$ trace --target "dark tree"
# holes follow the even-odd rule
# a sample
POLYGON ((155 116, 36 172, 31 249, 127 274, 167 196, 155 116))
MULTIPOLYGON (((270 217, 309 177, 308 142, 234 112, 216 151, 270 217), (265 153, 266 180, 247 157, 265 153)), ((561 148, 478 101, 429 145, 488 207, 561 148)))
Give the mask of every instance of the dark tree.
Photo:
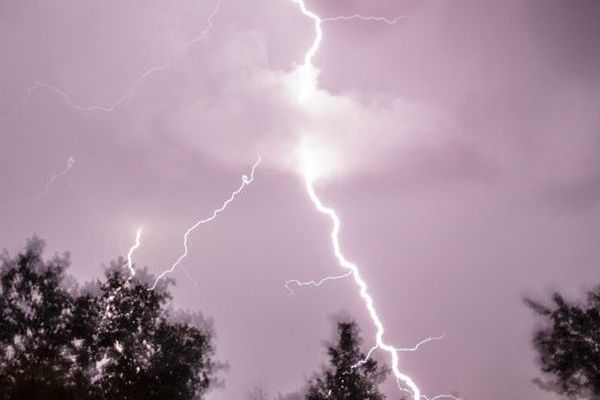
POLYGON ((71 356, 72 352, 71 330, 73 309, 73 298, 64 286, 66 269, 69 263, 68 254, 46 262, 41 258, 44 244, 39 238, 33 238, 27 242, 25 252, 11 259, 6 252, 2 253, 0 276, 1 291, 0 296, 0 388, 0 399, 58 399, 73 398, 77 392, 72 378, 78 367, 71 356))
POLYGON ((567 301, 558 293, 552 294, 552 304, 547 306, 529 299, 525 300, 528 306, 540 316, 543 323, 535 332, 533 342, 538 354, 542 372, 547 376, 546 380, 537 379, 536 382, 545 389, 551 390, 571 398, 592 399, 596 400, 600 399, 600 287, 594 291, 587 293, 586 301, 582 303, 572 303, 567 301))
POLYGON ((317 376, 310 381, 306 395, 306 400, 320 400, 324 399, 337 400, 381 400, 385 398, 384 394, 380 392, 378 387, 385 379, 389 371, 372 358, 365 361, 367 355, 360 350, 361 341, 358 328, 355 322, 338 322, 337 327, 338 338, 336 343, 328 346, 327 352, 330 359, 329 365, 317 376))
POLYGON ((43 242, 37 238, 28 242, 25 252, 12 259, 4 252, 0 274, 2 289, 0 300, 0 400, 55 399, 80 399, 105 400, 118 398, 126 400, 149 399, 169 399, 184 400, 201 399, 215 380, 215 374, 219 366, 214 360, 213 335, 209 324, 199 315, 180 313, 178 320, 167 308, 170 298, 166 283, 153 290, 148 285, 152 278, 140 270, 132 280, 122 262, 113 265, 108 269, 104 280, 89 284, 83 291, 72 286, 67 290, 65 270, 69 263, 67 255, 48 262, 42 259, 43 242))
POLYGON ((147 283, 129 279, 129 273, 117 265, 107 271, 106 281, 96 283, 96 294, 89 293, 79 298, 75 308, 75 321, 81 341, 78 354, 83 364, 91 359, 90 377, 95 383, 92 389, 93 397, 100 399, 201 399, 213 382, 217 366, 213 359, 212 333, 205 323, 201 328, 183 321, 175 322, 166 308, 170 295, 159 288, 150 291, 147 279, 141 279, 147 283))

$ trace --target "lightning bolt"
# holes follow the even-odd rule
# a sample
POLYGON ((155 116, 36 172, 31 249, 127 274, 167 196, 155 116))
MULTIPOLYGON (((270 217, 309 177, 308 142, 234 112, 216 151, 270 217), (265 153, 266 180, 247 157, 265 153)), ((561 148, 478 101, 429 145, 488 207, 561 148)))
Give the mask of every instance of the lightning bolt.
POLYGON ((127 254, 127 265, 130 271, 130 277, 134 277, 136 272, 133 263, 132 257, 134 252, 140 247, 141 243, 140 241, 141 237, 142 230, 141 228, 136 231, 135 243, 130 247, 130 248, 127 254))
POLYGON ((305 175, 305 187, 312 202, 317 210, 329 218, 332 224, 332 229, 330 233, 330 237, 335 257, 340 265, 351 272, 355 282, 359 289, 359 293, 364 302, 369 314, 370 318, 376 329, 376 347, 390 354, 392 371, 397 381, 400 382, 410 389, 414 400, 420 400, 421 396, 421 392, 419 388, 412 378, 400 371, 399 366, 398 349, 389 344, 384 341, 385 328, 379 316, 372 297, 369 292, 368 286, 362 277, 358 266, 346 259, 342 252, 339 240, 339 235, 341 223, 339 218, 335 210, 324 205, 316 193, 314 186, 314 181, 310 175, 305 175))
MULTIPOLYGON (((361 274, 359 267, 347 259, 342 252, 339 237, 341 226, 341 221, 336 211, 322 202, 315 189, 315 183, 319 171, 314 155, 308 154, 305 146, 301 146, 301 170, 304 180, 304 185, 310 199, 317 211, 327 217, 331 223, 330 237, 333 253, 340 266, 347 270, 347 274, 352 276, 368 312, 370 318, 376 330, 375 339, 375 346, 370 350, 369 355, 376 349, 380 349, 389 354, 393 374, 399 388, 406 392, 411 394, 413 400, 420 400, 425 397, 413 379, 401 371, 399 367, 399 353, 403 351, 412 351, 418 349, 420 345, 437 339, 432 337, 422 341, 412 348, 399 349, 384 341, 385 329, 367 285, 361 274)), ((323 40, 322 24, 324 20, 307 8, 304 0, 291 0, 299 6, 302 14, 313 21, 315 34, 313 41, 304 56, 304 63, 300 66, 298 98, 301 104, 309 100, 311 95, 315 93, 317 89, 318 70, 313 63, 314 58, 323 40)), ((378 20, 389 22, 395 21, 377 17, 364 17, 357 15, 356 16, 329 18, 328 21, 337 20, 360 19, 378 20)), ((345 275, 334 277, 325 278, 317 282, 312 281, 305 283, 317 286, 328 280, 339 279, 345 275)), ((450 395, 441 395, 433 398, 440 399, 445 397, 454 398, 450 395)))
MULTIPOLYGON (((128 106, 136 94, 139 88, 145 81, 158 72, 171 68, 177 56, 172 56, 166 63, 149 67, 141 73, 127 92, 108 105, 91 105, 89 106, 78 104, 74 101, 69 94, 61 89, 57 86, 39 81, 26 89, 26 93, 24 100, 14 106, 13 113, 8 115, 0 116, 0 120, 15 120, 19 118, 21 110, 27 106, 35 92, 42 90, 48 91, 63 99, 67 106, 76 111, 89 112, 102 112, 111 113, 119 107, 123 105, 128 106)), ((195 44, 204 39, 213 26, 213 20, 220 8, 221 0, 217 0, 214 8, 207 18, 207 24, 200 34, 186 42, 183 47, 185 53, 195 44)))
POLYGON ((224 211, 246 187, 252 183, 255 177, 255 171, 261 161, 261 158, 259 154, 257 161, 253 165, 251 169, 250 176, 242 175, 242 182, 238 188, 234 191, 232 193, 229 198, 225 200, 219 208, 215 209, 210 217, 198 220, 186 230, 183 236, 183 245, 184 251, 171 266, 170 268, 162 272, 156 279, 150 290, 152 290, 157 286, 158 282, 168 274, 172 273, 181 262, 187 257, 189 249, 188 248, 188 239, 190 234, 201 225, 208 223, 216 219, 220 213, 224 211))

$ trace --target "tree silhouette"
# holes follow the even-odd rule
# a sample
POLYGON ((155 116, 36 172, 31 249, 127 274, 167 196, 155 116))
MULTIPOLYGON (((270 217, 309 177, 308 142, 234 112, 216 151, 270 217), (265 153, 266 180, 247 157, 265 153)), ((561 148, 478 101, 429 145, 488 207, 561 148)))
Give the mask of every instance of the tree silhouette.
POLYGON ((25 252, 11 259, 6 252, 2 255, 0 309, 0 400, 52 399, 80 399, 101 400, 118 398, 127 400, 148 399, 201 399, 211 385, 215 383, 215 374, 220 365, 214 361, 213 334, 208 323, 198 315, 179 313, 179 321, 167 307, 170 297, 166 283, 154 290, 149 289, 150 276, 141 271, 132 280, 125 271, 122 260, 107 270, 103 281, 97 281, 80 290, 73 285, 68 289, 65 271, 69 264, 68 254, 46 261, 42 259, 44 242, 35 238, 28 241, 25 252))
POLYGON ((533 342, 538 354, 542 372, 548 376, 548 380, 535 379, 537 383, 542 387, 572 398, 600 399, 600 287, 595 290, 587 293, 586 301, 582 303, 570 303, 557 293, 552 294, 552 304, 548 307, 530 299, 525 299, 526 304, 541 317, 543 325, 534 332, 533 342))
POLYGON ((379 391, 378 385, 382 383, 389 372, 387 368, 379 365, 377 361, 372 358, 366 359, 366 354, 360 351, 361 340, 358 328, 354 321, 338 322, 337 327, 338 338, 336 343, 328 346, 327 352, 330 359, 330 365, 309 382, 308 388, 305 398, 311 400, 331 399, 336 400, 381 400, 385 398, 384 394, 379 391))

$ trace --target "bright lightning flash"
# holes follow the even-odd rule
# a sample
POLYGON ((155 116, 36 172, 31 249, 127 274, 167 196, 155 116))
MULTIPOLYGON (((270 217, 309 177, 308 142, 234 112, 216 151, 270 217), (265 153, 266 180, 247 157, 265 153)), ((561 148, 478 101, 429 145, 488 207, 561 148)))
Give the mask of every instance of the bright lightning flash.
POLYGON ((208 223, 216 219, 220 213, 224 211, 246 187, 253 182, 255 171, 261 161, 261 158, 259 154, 257 161, 253 165, 249 176, 245 175, 242 175, 242 182, 240 185, 220 207, 214 210, 211 216, 207 218, 198 220, 185 231, 183 238, 183 243, 184 251, 171 266, 170 268, 164 271, 158 276, 150 289, 152 290, 157 286, 158 282, 168 274, 172 273, 176 268, 188 255, 188 239, 190 234, 201 225, 208 223))

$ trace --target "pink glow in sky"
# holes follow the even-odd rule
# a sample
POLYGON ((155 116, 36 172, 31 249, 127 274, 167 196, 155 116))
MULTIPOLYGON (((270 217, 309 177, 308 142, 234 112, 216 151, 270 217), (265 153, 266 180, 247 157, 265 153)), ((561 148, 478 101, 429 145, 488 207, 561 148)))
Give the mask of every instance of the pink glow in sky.
MULTIPOLYGON (((190 237, 189 255, 175 272, 174 305, 200 311, 214 318, 219 357, 232 365, 224 375, 225 388, 210 393, 209 400, 240 399, 255 385, 266 385, 271 393, 296 391, 324 359, 322 341, 331 335, 329 316, 343 310, 357 318, 367 341, 375 333, 351 279, 331 281, 318 288, 301 287, 290 297, 283 283, 291 279, 310 280, 341 272, 330 250, 328 222, 311 204, 298 171, 298 147, 302 141, 316 151, 326 171, 317 188, 324 202, 335 207, 342 221, 341 241, 346 255, 360 265, 393 344, 407 348, 427 336, 445 333, 444 339, 424 345, 419 352, 401 355, 400 365, 428 395, 455 391, 465 399, 556 399, 530 382, 539 375, 530 341, 534 320, 520 299, 525 295, 543 296, 550 288, 573 294, 598 282, 600 243, 600 8, 596 1, 518 0, 491 2, 469 1, 307 0, 308 7, 324 18, 357 14, 399 19, 395 22, 351 20, 325 21, 321 48, 315 57, 319 87, 308 104, 298 104, 297 69, 314 37, 313 25, 291 0, 216 1, 21 1, 0 1, 0 246, 15 252, 33 232, 47 239, 52 251, 72 250, 72 274, 83 280, 101 275, 101 265, 127 252, 139 227, 143 225, 142 243, 133 260, 157 273, 171 266, 182 250, 181 236, 194 221, 207 217, 236 189, 260 152, 263 160, 254 181, 218 219, 197 229, 190 237)), ((390 384, 389 399, 400 397, 390 384)))

